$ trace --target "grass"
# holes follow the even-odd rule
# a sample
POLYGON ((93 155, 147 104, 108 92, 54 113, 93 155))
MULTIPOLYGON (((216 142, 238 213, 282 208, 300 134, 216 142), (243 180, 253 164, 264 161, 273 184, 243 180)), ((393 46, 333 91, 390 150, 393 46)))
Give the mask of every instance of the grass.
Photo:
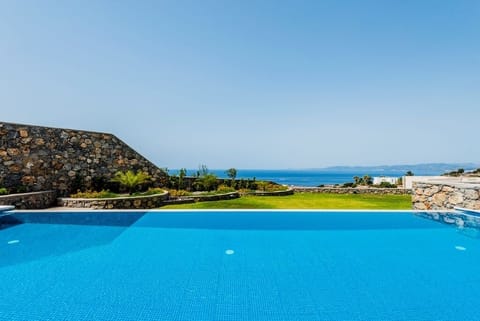
POLYGON ((411 199, 410 195, 386 195, 364 194, 330 194, 308 193, 299 193, 289 196, 270 196, 266 197, 252 196, 246 196, 236 199, 221 201, 200 202, 189 204, 169 205, 161 208, 164 209, 355 209, 396 210, 407 210, 411 209, 411 199))

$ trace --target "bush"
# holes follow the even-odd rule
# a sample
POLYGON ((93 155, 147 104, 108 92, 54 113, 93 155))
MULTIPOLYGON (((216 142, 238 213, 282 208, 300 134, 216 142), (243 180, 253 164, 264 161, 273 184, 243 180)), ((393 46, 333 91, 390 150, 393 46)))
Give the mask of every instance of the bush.
POLYGON ((356 184, 351 182, 346 182, 348 183, 345 183, 341 186, 344 188, 354 188, 358 186, 356 184))
POLYGON ((258 181, 257 183, 256 181, 256 186, 258 189, 259 190, 266 192, 284 191, 288 189, 288 187, 283 185, 275 184, 270 182, 264 181, 258 181))
POLYGON ((4 195, 8 194, 8 190, 6 188, 2 187, 1 189, 0 187, 0 195, 4 195))
POLYGON ((217 176, 215 174, 211 173, 206 173, 208 174, 203 174, 195 180, 194 185, 194 187, 196 191, 211 191, 216 190, 218 182, 217 180, 217 176))
POLYGON ((236 192, 234 188, 221 184, 223 185, 221 185, 217 188, 217 192, 224 193, 236 192))
POLYGON ((149 188, 147 191, 143 192, 137 192, 132 195, 135 196, 146 196, 158 194, 161 194, 165 192, 166 191, 160 188, 149 188))
POLYGON ((397 185, 389 183, 390 182, 382 182, 378 185, 376 185, 376 187, 383 188, 396 188, 397 186, 397 185))
POLYGON ((120 196, 117 194, 107 190, 103 190, 99 192, 95 191, 88 190, 84 192, 78 192, 69 196, 72 198, 114 198, 120 196))
POLYGON ((288 186, 287 186, 276 184, 269 183, 268 185, 267 183, 266 190, 269 191, 283 191, 288 190, 288 186))
POLYGON ((149 182, 151 177, 147 173, 143 172, 139 172, 135 173, 129 169, 127 172, 120 172, 122 171, 117 172, 111 180, 112 182, 116 182, 125 188, 131 195, 136 190, 141 187, 141 185, 149 182))
POLYGON ((185 190, 169 190, 170 197, 176 198, 177 197, 182 197, 191 195, 191 193, 185 190))

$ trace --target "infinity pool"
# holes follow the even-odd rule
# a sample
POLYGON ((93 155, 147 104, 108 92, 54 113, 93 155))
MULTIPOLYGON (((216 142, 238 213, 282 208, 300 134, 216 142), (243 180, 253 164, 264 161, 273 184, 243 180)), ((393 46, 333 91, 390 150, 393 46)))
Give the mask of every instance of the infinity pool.
POLYGON ((480 278, 480 235, 477 217, 442 213, 382 212, 148 212, 97 212, 68 213, 18 213, 0 218, 0 320, 66 320, 180 320, 185 321, 278 320, 479 320, 480 278))

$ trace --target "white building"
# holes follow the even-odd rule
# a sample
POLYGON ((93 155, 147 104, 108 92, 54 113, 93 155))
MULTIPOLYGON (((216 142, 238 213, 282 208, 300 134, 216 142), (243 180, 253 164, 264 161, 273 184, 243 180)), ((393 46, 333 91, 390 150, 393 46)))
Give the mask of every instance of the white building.
POLYGON ((386 183, 394 184, 396 185, 398 181, 398 177, 390 177, 382 176, 380 177, 373 177, 373 184, 375 185, 379 185, 383 182, 388 182, 386 183))

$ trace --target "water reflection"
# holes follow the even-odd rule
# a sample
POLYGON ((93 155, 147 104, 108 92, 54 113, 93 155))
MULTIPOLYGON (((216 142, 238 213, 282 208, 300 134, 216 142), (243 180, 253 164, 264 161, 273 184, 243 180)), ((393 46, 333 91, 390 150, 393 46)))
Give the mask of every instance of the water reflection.
POLYGON ((480 239, 480 216, 468 214, 460 212, 416 212, 415 215, 423 218, 435 221, 440 223, 456 227, 457 232, 468 237, 473 238, 480 239))
POLYGON ((42 259, 46 257, 53 257, 109 244, 117 238, 144 214, 128 212, 120 213, 103 213, 99 212, 79 213, 53 213, 43 212, 41 213, 16 213, 12 215, 0 217, 0 267, 42 259))

